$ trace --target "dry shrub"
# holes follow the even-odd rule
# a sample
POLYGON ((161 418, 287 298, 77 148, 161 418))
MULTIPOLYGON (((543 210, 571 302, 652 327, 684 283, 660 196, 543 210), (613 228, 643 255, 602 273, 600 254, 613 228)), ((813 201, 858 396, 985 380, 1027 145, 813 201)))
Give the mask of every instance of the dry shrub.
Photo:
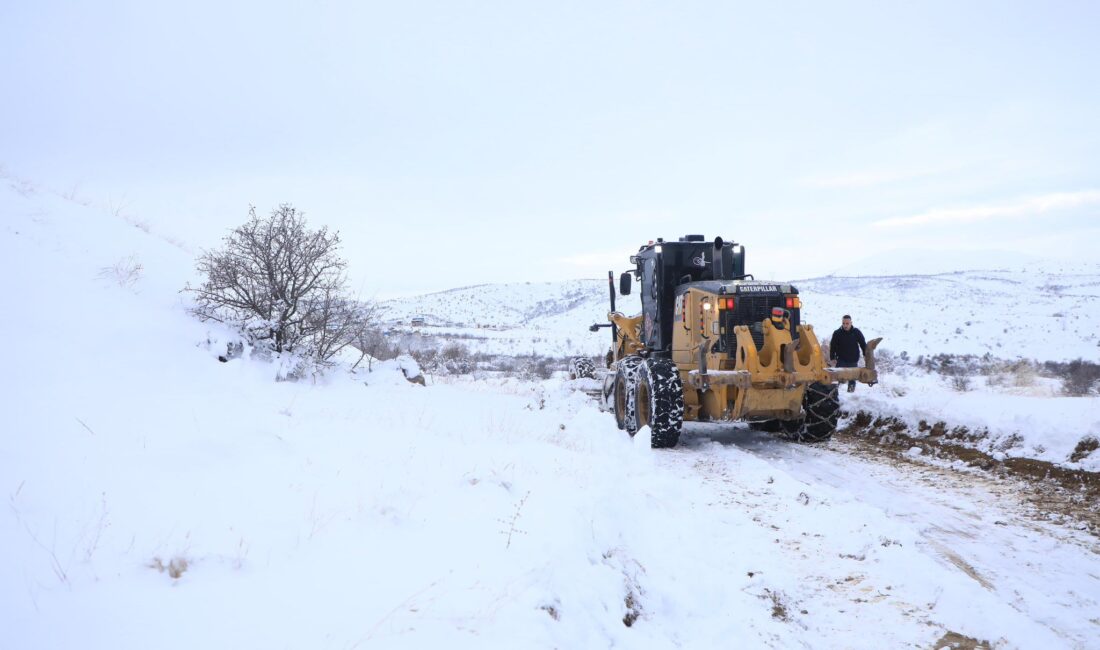
POLYGON ((148 566, 155 569, 161 573, 167 572, 170 577, 174 579, 178 579, 188 570, 190 562, 187 558, 180 556, 176 556, 171 559, 166 566, 160 557, 155 557, 148 566))
POLYGON ((1032 363, 1020 360, 1008 366, 1008 371, 1012 378, 1013 385, 1017 387, 1030 387, 1034 385, 1037 377, 1037 371, 1032 363))
POLYGON ((1082 396, 1090 394, 1094 386, 1100 378, 1100 365, 1079 358, 1065 365, 1062 377, 1064 393, 1071 396, 1082 396))
POLYGON ((121 287, 129 289, 133 287, 140 279, 144 270, 142 264, 132 255, 122 259, 110 266, 102 267, 97 275, 100 278, 117 284, 121 287))

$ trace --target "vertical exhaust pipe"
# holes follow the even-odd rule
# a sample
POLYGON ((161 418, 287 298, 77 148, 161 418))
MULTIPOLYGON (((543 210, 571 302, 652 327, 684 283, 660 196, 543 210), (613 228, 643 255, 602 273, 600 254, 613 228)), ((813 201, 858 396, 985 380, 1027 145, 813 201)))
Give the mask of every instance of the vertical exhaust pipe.
POLYGON ((723 253, 724 242, 721 237, 716 237, 714 241, 714 245, 712 253, 712 271, 713 279, 718 280, 722 280, 726 279, 724 276, 723 253))

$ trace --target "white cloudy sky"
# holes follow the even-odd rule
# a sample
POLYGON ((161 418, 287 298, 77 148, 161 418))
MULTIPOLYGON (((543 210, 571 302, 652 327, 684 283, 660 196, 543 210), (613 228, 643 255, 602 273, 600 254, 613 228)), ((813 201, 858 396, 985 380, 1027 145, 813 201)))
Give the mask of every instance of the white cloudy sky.
POLYGON ((779 278, 825 274, 849 259, 892 248, 1004 249, 1057 258, 1100 260, 1100 30, 1100 3, 1092 2, 505 2, 89 2, 38 0, 0 4, 0 162, 8 172, 115 206, 196 247, 210 247, 255 204, 263 211, 287 201, 306 211, 312 222, 340 228, 356 285, 366 294, 382 296, 492 281, 597 277, 646 240, 696 232, 746 243, 751 271, 779 278))

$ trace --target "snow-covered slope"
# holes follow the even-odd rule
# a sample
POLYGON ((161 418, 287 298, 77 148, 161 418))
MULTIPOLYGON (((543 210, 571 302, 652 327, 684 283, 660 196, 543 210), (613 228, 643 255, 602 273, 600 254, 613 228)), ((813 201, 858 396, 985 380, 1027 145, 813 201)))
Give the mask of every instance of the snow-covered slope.
MULTIPOLYGON (((847 313, 869 338, 883 336, 882 348, 911 356, 945 353, 1050 360, 1079 358, 1100 361, 1100 265, 1064 265, 1034 262, 1017 270, 961 271, 931 275, 839 276, 795 280, 804 302, 803 320, 815 325, 819 338, 827 338, 847 313)), ((385 302, 389 322, 407 325, 414 316, 424 316, 430 333, 458 333, 472 337, 471 345, 492 352, 537 352, 548 355, 569 354, 599 355, 606 351, 609 337, 606 329, 594 334, 586 328, 594 322, 605 322, 609 304, 607 280, 485 285, 385 302)), ((618 299, 617 309, 634 314, 640 309, 636 293, 618 299)))
MULTIPOLYGON (((5 183, 0 188, 0 292, 7 306, 0 327, 6 369, 0 387, 5 426, 0 433, 0 486, 7 504, 0 517, 0 646, 16 648, 504 648, 931 647, 958 634, 1008 647, 1087 647, 1095 637, 1099 557, 1088 534, 1030 519, 1007 489, 852 459, 830 447, 793 446, 739 427, 693 427, 676 451, 652 451, 644 433, 631 440, 562 377, 536 383, 486 378, 418 386, 408 383, 391 363, 368 373, 335 372, 315 381, 275 382, 273 365, 248 357, 221 364, 214 359, 228 333, 190 319, 179 290, 191 275, 191 254, 124 220, 23 184, 5 183)), ((548 322, 568 316, 577 293, 551 291, 548 322)))
POLYGON ((852 314, 855 324, 869 337, 883 336, 883 348, 913 356, 943 353, 982 355, 988 353, 997 357, 1060 360, 1082 357, 1096 362, 1100 358, 1100 265, 1077 268, 1038 265, 1017 271, 964 271, 926 276, 830 277, 796 281, 804 301, 804 319, 817 325, 819 336, 827 336, 839 325, 842 314, 852 314))

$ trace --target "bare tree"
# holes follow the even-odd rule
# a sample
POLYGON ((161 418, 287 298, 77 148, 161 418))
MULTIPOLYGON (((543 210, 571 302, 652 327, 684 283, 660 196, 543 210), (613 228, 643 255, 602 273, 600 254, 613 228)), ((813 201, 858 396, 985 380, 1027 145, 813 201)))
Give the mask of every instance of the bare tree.
POLYGON ((340 236, 324 227, 317 230, 309 229, 302 214, 289 204, 282 204, 266 218, 259 218, 254 207, 249 208, 249 221, 234 229, 224 239, 222 249, 202 252, 196 263, 203 280, 198 287, 185 287, 195 298, 194 314, 202 319, 226 323, 239 329, 254 343, 264 343, 274 352, 297 352, 323 363, 356 339, 357 333, 373 317, 373 308, 346 297, 345 261, 338 255, 340 236))
MULTIPOLYGON (((310 342, 311 353, 321 362, 326 362, 336 354, 349 346, 357 346, 376 321, 377 305, 373 303, 366 303, 336 295, 326 294, 321 301, 313 305, 310 311, 311 330, 315 333, 310 342)), ((363 360, 362 355, 355 365, 363 360)))

